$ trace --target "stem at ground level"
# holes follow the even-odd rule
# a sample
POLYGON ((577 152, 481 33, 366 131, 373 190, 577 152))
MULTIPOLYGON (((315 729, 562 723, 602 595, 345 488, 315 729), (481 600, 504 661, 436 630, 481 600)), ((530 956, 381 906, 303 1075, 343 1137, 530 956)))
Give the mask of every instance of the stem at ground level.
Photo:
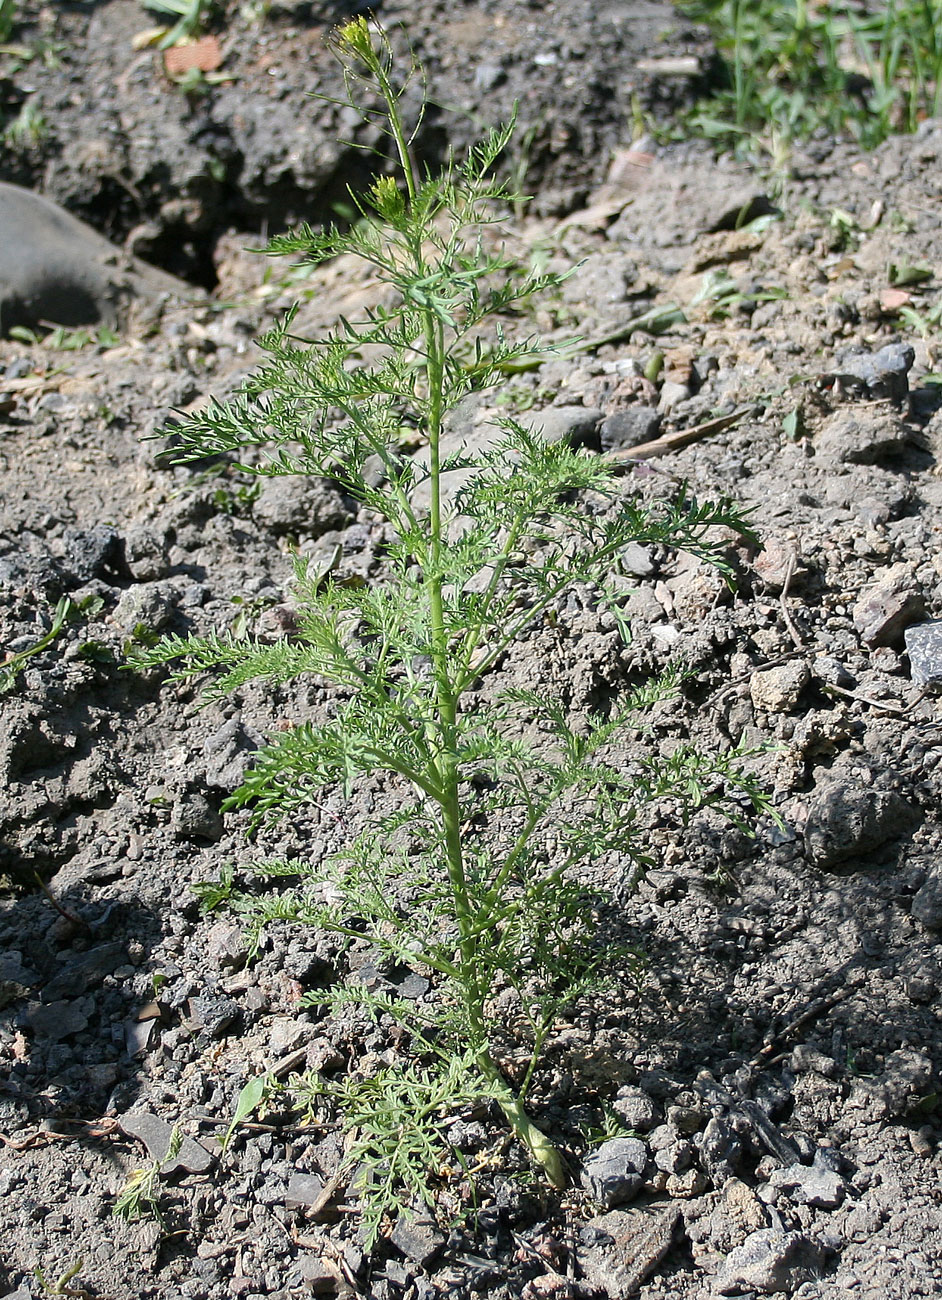
POLYGON ((519 1097, 512 1091, 488 1052, 483 1050, 477 1057, 478 1067, 486 1078, 498 1087, 497 1100, 514 1133, 527 1149, 534 1160, 543 1170, 553 1187, 564 1190, 569 1181, 561 1153, 542 1130, 530 1119, 519 1097))

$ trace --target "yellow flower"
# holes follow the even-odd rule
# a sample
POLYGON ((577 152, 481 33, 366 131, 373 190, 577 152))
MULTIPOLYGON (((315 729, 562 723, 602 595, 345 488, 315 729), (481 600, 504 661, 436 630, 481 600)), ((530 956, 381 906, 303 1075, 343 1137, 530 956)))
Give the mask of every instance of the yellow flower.
POLYGON ((369 24, 366 18, 362 16, 357 16, 338 28, 336 32, 336 45, 340 53, 352 55, 365 62, 371 62, 375 56, 369 24))
POLYGON ((369 200, 380 216, 392 224, 397 225, 405 213, 405 201, 393 176, 382 176, 375 181, 369 190, 369 200))

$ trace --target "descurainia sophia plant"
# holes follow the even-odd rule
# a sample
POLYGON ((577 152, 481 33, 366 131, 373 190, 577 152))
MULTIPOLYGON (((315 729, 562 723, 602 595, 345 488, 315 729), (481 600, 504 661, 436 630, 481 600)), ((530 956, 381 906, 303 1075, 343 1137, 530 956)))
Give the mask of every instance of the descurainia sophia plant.
MULTIPOLYGON (((343 984, 311 1001, 360 1003, 406 1027, 410 1063, 331 1086, 308 1077, 306 1095, 330 1093, 359 1135, 350 1159, 375 1171, 362 1187, 369 1237, 374 1238, 387 1209, 429 1194, 429 1176, 443 1150, 448 1116, 472 1103, 494 1103, 553 1186, 568 1181, 563 1155, 526 1109, 540 1055, 561 1014, 599 980, 606 962, 593 895, 578 874, 580 866, 616 852, 644 865, 638 812, 650 801, 719 809, 741 823, 767 805, 736 749, 707 757, 685 744, 629 764, 617 750, 619 733, 647 704, 678 688, 679 672, 628 693, 604 715, 573 724, 563 703, 542 691, 477 689, 525 631, 545 619, 573 583, 592 584, 602 605, 609 578, 629 543, 682 548, 722 570, 729 528, 750 536, 747 521, 732 505, 679 499, 649 507, 631 499, 599 456, 546 442, 511 418, 500 419, 501 439, 488 450, 443 453, 443 421, 468 392, 495 386, 514 363, 540 352, 539 340, 506 337, 500 318, 560 278, 521 269, 484 234, 518 197, 492 175, 512 128, 497 128, 435 176, 418 171, 402 100, 415 66, 399 81, 390 42, 376 22, 356 17, 332 35, 350 100, 390 141, 388 170, 355 200, 359 217, 347 230, 302 228, 271 241, 269 253, 302 254, 311 264, 354 253, 388 289, 385 303, 312 342, 292 334, 292 313, 259 341, 268 358, 228 402, 214 401, 173 427, 179 462, 230 453, 253 475, 327 475, 386 526, 388 580, 355 587, 316 572, 297 559, 298 634, 275 644, 227 634, 168 639, 138 654, 141 664, 175 664, 178 677, 216 671, 207 693, 221 698, 256 677, 279 683, 310 674, 335 690, 331 720, 294 726, 263 748, 229 806, 254 808, 256 824, 293 816, 330 786, 352 795, 366 778, 385 773, 399 808, 374 818, 331 859, 260 863, 255 869, 273 888, 238 896, 224 882, 212 901, 227 895, 256 938, 269 920, 296 920, 358 940, 367 935, 381 956, 425 973, 437 982, 434 1005, 343 984), (428 445, 422 459, 401 455, 402 426, 413 426, 428 445), (501 1060, 524 1041, 528 1059, 511 1079, 501 1060), (464 482, 449 501, 444 476, 460 468, 464 482)), ((256 1080, 239 1100, 242 1117, 265 1096, 256 1080)))

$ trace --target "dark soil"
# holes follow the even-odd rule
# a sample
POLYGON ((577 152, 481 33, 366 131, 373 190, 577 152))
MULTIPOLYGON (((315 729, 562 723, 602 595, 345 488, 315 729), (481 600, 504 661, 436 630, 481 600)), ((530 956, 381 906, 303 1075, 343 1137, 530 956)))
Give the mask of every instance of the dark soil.
POLYGON ((753 508, 762 553, 731 544, 737 589, 675 555, 641 553, 625 601, 634 629, 627 647, 588 591, 576 593, 508 657, 502 676, 561 690, 578 713, 681 656, 695 670, 677 703, 657 709, 651 744, 691 737, 708 750, 746 737, 785 826, 761 825, 755 842, 705 820, 683 830, 663 812, 650 831, 657 867, 625 898, 614 863, 592 866, 614 893, 612 923, 646 954, 646 971, 561 1023, 534 1091, 534 1114, 565 1148, 575 1178, 562 1197, 539 1185, 493 1115, 465 1118, 454 1136, 479 1171, 474 1195, 458 1171, 442 1176, 437 1221, 400 1224, 364 1253, 355 1192, 341 1181, 315 1204, 342 1162, 342 1137, 281 1112, 240 1130, 224 1155, 219 1146, 243 1084, 265 1069, 363 1070, 397 1057, 391 1025, 298 1007, 309 988, 374 971, 368 940, 343 954, 321 934, 273 928, 255 962, 226 912, 204 913, 190 886, 273 853, 321 854, 340 845, 383 791, 335 792, 294 826, 250 843, 247 815, 219 812, 265 734, 325 708, 322 687, 248 688, 229 704, 200 708, 195 689, 123 668, 128 646, 156 632, 248 626, 271 638, 290 630, 291 551, 340 556, 341 572, 382 581, 381 533, 330 484, 248 483, 221 461, 174 469, 153 433, 177 410, 229 392, 259 357, 252 339, 300 295, 299 333, 313 333, 375 299, 375 288, 345 261, 304 280, 246 250, 294 218, 320 219, 362 173, 364 156, 335 142, 354 125, 308 95, 339 90, 322 36, 344 10, 281 4, 257 27, 234 9, 217 29, 233 81, 187 99, 130 42, 154 17, 131 0, 37 10, 15 39, 63 41, 58 68, 33 62, 9 77, 10 105, 29 92, 49 124, 44 142, 5 158, 0 178, 33 185, 135 252, 215 292, 192 303, 161 299, 131 318, 118 343, 71 350, 6 341, 0 389, 0 634, 10 654, 36 643, 64 594, 83 611, 0 698, 0 1064, 0 1294, 35 1295, 81 1259, 71 1292, 116 1300, 324 1295, 429 1300, 432 1296, 674 1298, 781 1293, 812 1300, 942 1295, 939 1131, 942 746, 930 625, 942 616, 940 409, 932 310, 942 269, 937 213, 942 123, 864 155, 835 142, 793 156, 790 176, 769 179, 693 144, 660 145, 634 135, 633 122, 689 101, 695 85, 636 70, 638 59, 710 52, 667 5, 384 5, 384 22, 405 20, 435 98, 466 113, 431 115, 421 145, 430 160, 520 100, 519 158, 537 200, 506 227, 510 247, 579 269, 531 323, 552 337, 619 338, 512 380, 459 415, 459 431, 473 444, 498 409, 588 425, 599 454, 624 454, 626 493, 726 495, 753 508), (124 1223, 111 1210, 131 1171, 163 1152, 172 1125, 195 1141, 158 1183, 161 1218, 124 1223), (597 1153, 617 1164, 629 1148, 597 1147, 605 1129, 642 1140, 640 1186, 609 1200, 597 1153), (629 444, 704 424, 687 447, 632 462, 629 444), (631 322, 674 303, 686 317, 657 336, 631 322), (656 385, 643 376, 656 348, 665 356, 656 385))
MULTIPOLYGON (((224 82, 187 95, 164 75, 162 56, 153 50, 135 51, 131 41, 157 19, 136 0, 110 0, 45 9, 18 32, 24 43, 43 41, 53 67, 36 58, 11 86, 9 112, 27 97, 46 122, 46 138, 7 157, 0 178, 36 187, 132 250, 171 271, 213 288, 213 251, 227 230, 274 233, 293 221, 333 218, 333 208, 364 180, 371 160, 364 148, 384 147, 380 135, 331 100, 344 95, 339 65, 324 43, 331 26, 359 8, 356 4, 276 1, 261 24, 232 4, 218 29, 224 82)), ((536 209, 551 213, 573 210, 603 177, 608 159, 633 118, 647 112, 663 113, 690 98, 693 77, 658 77, 637 67, 643 56, 701 55, 708 62, 705 34, 677 16, 668 3, 454 4, 439 0, 421 4, 387 4, 375 7, 404 54, 408 43, 425 68, 431 103, 416 143, 418 155, 432 164, 479 135, 482 125, 508 120, 516 103, 519 123, 514 164, 538 190, 536 209)), ((416 118, 422 85, 417 77, 409 107, 416 118)))

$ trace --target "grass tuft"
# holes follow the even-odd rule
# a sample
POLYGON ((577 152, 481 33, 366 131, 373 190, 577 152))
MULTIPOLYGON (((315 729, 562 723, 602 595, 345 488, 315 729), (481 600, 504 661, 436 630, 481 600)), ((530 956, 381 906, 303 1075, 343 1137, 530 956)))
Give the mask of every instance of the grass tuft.
POLYGON ((878 6, 793 0, 683 0, 678 7, 689 17, 708 23, 722 60, 717 89, 689 118, 687 125, 723 147, 777 155, 785 144, 819 134, 848 135, 866 148, 874 148, 894 132, 913 132, 921 121, 938 114, 942 105, 942 0, 893 0, 878 6))

